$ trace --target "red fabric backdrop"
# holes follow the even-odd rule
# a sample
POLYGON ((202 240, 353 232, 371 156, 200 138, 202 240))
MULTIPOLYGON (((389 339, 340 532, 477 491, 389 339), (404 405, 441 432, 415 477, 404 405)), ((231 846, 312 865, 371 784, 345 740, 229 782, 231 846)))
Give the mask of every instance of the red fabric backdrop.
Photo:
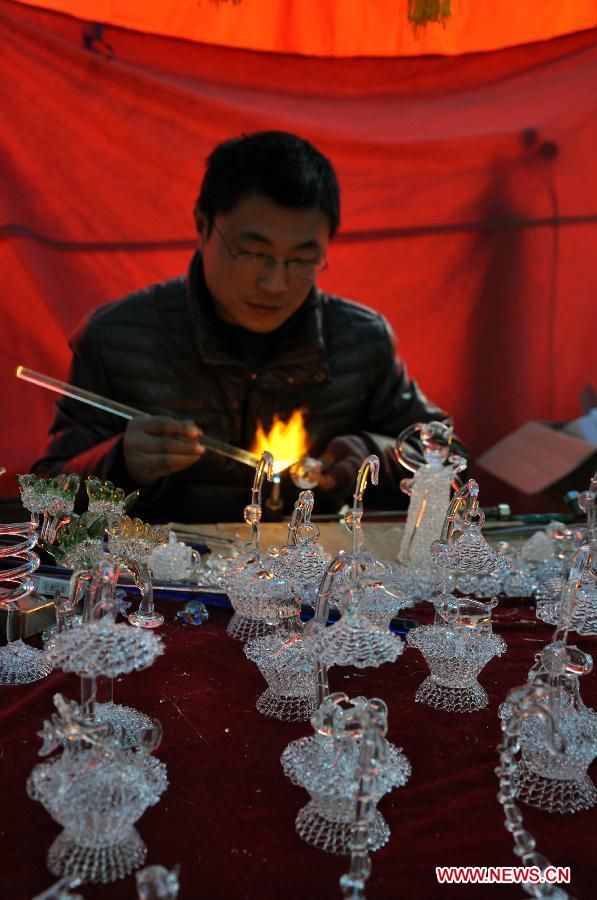
MULTIPOLYGON (((397 331, 403 356, 426 392, 453 412, 459 432, 476 453, 528 418, 561 419, 577 415, 577 394, 595 369, 593 301, 597 255, 595 147, 597 140, 597 30, 507 50, 449 58, 325 60, 225 49, 106 27, 101 42, 86 49, 79 20, 0 0, 0 107, 3 112, 0 146, 3 186, 0 198, 2 460, 12 474, 26 469, 42 443, 52 412, 52 397, 13 378, 17 362, 61 378, 69 362, 66 339, 76 322, 94 306, 185 269, 195 239, 191 212, 206 154, 217 141, 241 132, 273 127, 294 130, 313 141, 336 162, 343 188, 343 231, 330 253, 331 267, 321 285, 384 311, 397 331)), ((3 478, 0 491, 15 491, 13 479, 3 478)))

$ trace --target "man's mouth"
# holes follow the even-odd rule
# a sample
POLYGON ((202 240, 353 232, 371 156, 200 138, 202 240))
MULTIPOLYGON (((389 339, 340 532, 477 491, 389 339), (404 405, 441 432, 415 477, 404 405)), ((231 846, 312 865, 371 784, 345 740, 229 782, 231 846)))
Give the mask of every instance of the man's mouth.
POLYGON ((273 312, 280 311, 284 309, 284 305, 279 304, 275 305, 263 303, 256 301, 247 301, 247 304, 250 308, 266 312, 273 312))

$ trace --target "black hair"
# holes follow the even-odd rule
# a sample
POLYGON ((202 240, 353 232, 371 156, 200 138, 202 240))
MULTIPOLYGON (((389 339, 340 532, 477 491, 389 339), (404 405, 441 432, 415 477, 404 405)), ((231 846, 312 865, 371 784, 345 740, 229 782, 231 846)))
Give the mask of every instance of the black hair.
POLYGON ((281 206, 296 209, 317 208, 328 217, 331 238, 338 229, 340 217, 339 186, 334 168, 329 159, 307 141, 293 134, 281 131, 265 131, 234 138, 216 146, 207 159, 207 166, 195 207, 195 217, 199 212, 206 216, 211 230, 215 216, 231 211, 244 195, 254 192, 264 195, 281 206))

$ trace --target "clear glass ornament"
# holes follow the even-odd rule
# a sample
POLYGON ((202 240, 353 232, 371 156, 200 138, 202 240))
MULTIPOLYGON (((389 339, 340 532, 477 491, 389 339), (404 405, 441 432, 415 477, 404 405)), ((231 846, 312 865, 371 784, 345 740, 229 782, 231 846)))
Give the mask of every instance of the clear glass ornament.
POLYGON ((63 474, 47 479, 41 479, 36 476, 27 474, 17 476, 21 493, 21 501, 24 507, 31 512, 31 520, 37 529, 40 524, 41 515, 40 540, 49 543, 53 543, 60 528, 69 521, 74 508, 75 499, 80 483, 80 476, 75 474, 63 474))
POLYGON ((151 865, 137 872, 135 876, 138 900, 176 900, 180 888, 179 877, 180 865, 175 866, 171 871, 160 865, 151 865))
POLYGON ((156 611, 154 605, 152 576, 146 561, 151 552, 159 545, 167 542, 169 532, 167 526, 145 524, 139 519, 132 519, 125 515, 114 518, 108 524, 109 550, 115 564, 127 569, 132 575, 141 593, 141 602, 137 610, 128 615, 129 624, 144 628, 155 628, 163 624, 164 616, 156 611))
POLYGON ((377 627, 357 607, 360 565, 358 560, 341 551, 328 567, 327 571, 318 588, 314 619, 306 624, 303 630, 303 639, 308 650, 318 661, 317 678, 318 704, 322 703, 328 693, 327 669, 333 665, 378 666, 387 661, 394 661, 404 648, 402 641, 386 629, 377 627), (331 597, 337 580, 346 570, 350 571, 350 577, 346 584, 340 604, 341 618, 334 626, 326 627, 331 597))
POLYGON ((318 585, 326 570, 330 558, 318 541, 320 534, 318 527, 310 519, 314 502, 314 496, 311 490, 304 490, 300 494, 295 504, 289 527, 287 544, 280 548, 270 548, 268 557, 263 560, 264 567, 273 574, 287 581, 290 593, 301 603, 313 605, 318 585))
POLYGON ((471 712, 487 707, 488 698, 484 689, 477 680, 480 672, 493 657, 502 654, 507 649, 504 640, 491 631, 491 608, 497 604, 497 598, 486 604, 468 597, 456 598, 451 595, 440 595, 436 602, 436 624, 420 626, 408 632, 407 644, 421 652, 429 666, 431 674, 421 684, 415 695, 415 700, 446 711, 471 712))
MULTIPOLYGON (((583 574, 578 589, 573 616, 569 629, 581 635, 597 635, 597 580, 593 571, 587 569, 583 574)), ((561 576, 554 576, 539 585, 536 594, 536 612, 537 618, 549 624, 556 625, 558 621, 562 602, 562 596, 566 588, 566 580, 561 576)))
POLYGON ((87 476, 85 483, 88 500, 88 510, 93 516, 106 518, 123 516, 137 499, 139 494, 138 489, 126 496, 124 490, 115 486, 111 481, 103 481, 95 476, 87 476))
MULTIPOLYGON (((597 802, 597 791, 586 771, 597 754, 597 712, 585 706, 580 694, 579 677, 591 673, 593 666, 592 658, 577 647, 568 644, 568 634, 572 627, 577 599, 584 573, 590 564, 592 555, 590 547, 584 546, 576 554, 570 576, 562 595, 558 624, 552 641, 537 655, 535 663, 529 673, 529 684, 547 684, 551 691, 550 712, 558 732, 566 743, 560 755, 553 757, 550 753, 543 720, 530 719, 522 724, 520 732, 521 758, 515 773, 514 780, 518 798, 527 804, 550 812, 571 813, 590 808, 597 802)), ((513 712, 507 705, 502 707, 500 714, 506 723, 513 712)))
POLYGON ((158 722, 136 750, 123 750, 111 726, 89 723, 76 703, 67 701, 58 693, 54 699, 57 711, 43 726, 41 755, 45 755, 62 746, 62 753, 48 762, 38 764, 29 775, 27 790, 30 797, 41 802, 63 829, 48 851, 47 861, 50 872, 56 876, 75 876, 84 882, 105 884, 123 877, 141 865, 146 855, 146 848, 134 825, 148 806, 156 804, 167 785, 165 765, 151 755, 161 739, 161 728, 158 722))
POLYGON ((201 567, 201 557, 199 553, 182 541, 178 541, 174 532, 170 531, 167 543, 159 545, 152 550, 146 561, 154 579, 158 581, 171 583, 182 582, 190 583, 198 580, 201 567))
POLYGON ((224 577, 222 581, 234 610, 227 627, 228 636, 243 642, 271 633, 279 626, 292 620, 297 620, 300 614, 300 601, 293 594, 285 578, 276 576, 267 568, 267 561, 262 558, 250 558, 240 563, 234 570, 224 577))
POLYGON ((274 475, 274 460, 271 453, 264 451, 256 468, 252 489, 251 502, 244 508, 244 520, 251 528, 251 541, 247 553, 219 579, 226 591, 235 612, 228 623, 227 632, 229 637, 244 642, 271 633, 277 623, 273 610, 277 606, 281 611, 285 601, 285 585, 279 580, 275 579, 271 571, 267 571, 262 561, 260 541, 260 523, 262 515, 262 489, 265 478, 272 482, 274 475))
POLYGON ((256 705, 258 711, 265 715, 287 721, 307 721, 317 706, 316 683, 315 679, 317 667, 316 661, 306 647, 300 634, 290 635, 283 631, 278 630, 272 634, 259 637, 247 643, 244 648, 247 658, 256 663, 268 684, 268 688, 258 699, 256 705))
POLYGON ((329 694, 310 719, 316 734, 291 742, 282 753, 282 765, 285 773, 293 783, 305 788, 311 795, 311 801, 299 811, 296 820, 296 831, 305 841, 326 851, 337 854, 349 853, 362 771, 362 743, 364 734, 374 732, 378 754, 384 759, 371 783, 371 808, 366 830, 366 843, 368 851, 379 849, 389 839, 389 827, 375 807, 385 793, 406 783, 411 771, 410 763, 401 750, 387 741, 387 708, 382 700, 369 700, 361 696, 350 700, 345 693, 329 694))
POLYGON ((347 599, 339 621, 331 627, 317 627, 307 639, 307 644, 316 658, 328 668, 334 665, 353 666, 359 668, 376 667, 386 662, 394 662, 404 649, 404 645, 400 638, 389 631, 387 627, 380 627, 372 622, 359 608, 357 604, 358 590, 355 594, 347 599))
POLYGON ((74 672, 87 677, 95 677, 99 675, 114 678, 120 675, 145 668, 153 664, 157 656, 163 653, 162 641, 152 632, 140 631, 122 623, 115 623, 109 615, 99 620, 88 623, 83 628, 57 634, 50 640, 46 649, 46 655, 53 665, 68 672, 74 672))
POLYGON ((446 711, 471 712, 484 708, 488 702, 487 694, 476 678, 488 661, 506 651, 505 642, 491 631, 491 609, 497 605, 497 597, 486 604, 467 596, 457 597, 447 591, 462 576, 475 579, 484 578, 507 569, 510 565, 488 545, 480 532, 485 518, 478 505, 479 487, 473 479, 457 491, 450 503, 439 540, 432 545, 431 557, 439 572, 438 592, 434 602, 436 612, 434 624, 415 628, 407 636, 407 644, 420 650, 428 664, 431 673, 420 686, 415 695, 416 700, 446 711), (464 503, 466 508, 462 517, 462 531, 454 538, 456 517, 464 503))
POLYGON ((114 595, 116 573, 107 557, 100 565, 92 570, 85 605, 83 628, 58 632, 46 644, 46 658, 65 671, 75 672, 81 676, 81 702, 88 719, 98 722, 110 722, 126 747, 137 746, 140 732, 151 725, 151 720, 137 709, 113 703, 113 679, 122 674, 150 666, 163 651, 162 642, 153 632, 131 628, 128 624, 115 624, 116 609, 114 595), (97 703, 97 680, 102 677, 107 679, 108 702, 97 703))
POLYGON ((69 876, 62 878, 49 888, 36 896, 31 900, 85 900, 80 893, 72 894, 71 890, 78 888, 82 881, 76 877, 69 876))
MULTIPOLYGON (((537 867, 542 873, 550 865, 547 859, 536 851, 536 840, 524 826, 522 813, 515 802, 516 790, 513 777, 518 765, 516 758, 521 746, 522 730, 526 722, 538 719, 542 722, 546 751, 556 760, 565 748, 565 740, 558 730, 552 713, 554 702, 552 687, 539 679, 533 684, 527 684, 510 692, 506 700, 509 715, 502 718, 503 739, 498 748, 500 765, 495 769, 500 787, 498 798, 504 813, 504 826, 512 835, 514 843, 514 852, 524 867, 537 867)), ((520 885, 527 895, 533 897, 554 900, 569 900, 570 895, 561 888, 546 881, 537 883, 529 881, 520 885)))
POLYGON ((398 460, 404 467, 414 474, 414 478, 402 479, 401 488, 410 498, 406 524, 398 557, 401 563, 428 569, 430 565, 430 549, 433 542, 439 539, 450 500, 451 488, 460 484, 457 476, 466 466, 466 459, 449 452, 454 428, 441 422, 430 422, 411 425, 400 434, 397 441, 395 453, 398 460), (408 441, 415 437, 419 438, 419 453, 414 455, 408 441))
POLYGON ((47 676, 52 668, 42 652, 25 644, 21 637, 21 616, 18 604, 20 600, 29 595, 34 588, 34 583, 30 575, 39 567, 40 559, 32 550, 37 543, 37 535, 34 522, 10 524, 0 524, 0 558, 7 565, 0 573, 0 605, 6 608, 6 645, 0 648, 0 684, 24 684, 34 682, 47 676))

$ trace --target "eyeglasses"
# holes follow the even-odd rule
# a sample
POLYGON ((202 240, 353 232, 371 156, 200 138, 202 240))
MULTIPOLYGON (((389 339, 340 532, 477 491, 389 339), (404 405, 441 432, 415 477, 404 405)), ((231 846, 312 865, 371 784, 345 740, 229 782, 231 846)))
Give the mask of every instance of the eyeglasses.
POLYGON ((217 232, 234 264, 238 270, 256 277, 261 277, 270 272, 276 265, 281 264, 284 268, 288 278, 296 278, 308 281, 314 281, 328 266, 326 259, 288 259, 275 257, 267 254, 233 250, 219 228, 214 223, 213 228, 217 232))

